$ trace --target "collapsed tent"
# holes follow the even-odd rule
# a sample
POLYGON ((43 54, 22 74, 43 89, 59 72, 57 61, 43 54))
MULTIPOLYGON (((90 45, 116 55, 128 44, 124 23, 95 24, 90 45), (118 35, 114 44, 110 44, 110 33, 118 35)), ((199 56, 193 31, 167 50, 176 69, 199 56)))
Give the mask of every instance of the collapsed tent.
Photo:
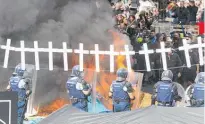
POLYGON ((81 111, 69 105, 67 105, 50 115, 46 118, 42 120, 39 124, 203 124, 204 120, 204 109, 202 108, 181 107, 173 107, 175 108, 151 106, 146 108, 141 109, 127 112, 111 113, 105 113, 95 114, 84 112, 81 111))

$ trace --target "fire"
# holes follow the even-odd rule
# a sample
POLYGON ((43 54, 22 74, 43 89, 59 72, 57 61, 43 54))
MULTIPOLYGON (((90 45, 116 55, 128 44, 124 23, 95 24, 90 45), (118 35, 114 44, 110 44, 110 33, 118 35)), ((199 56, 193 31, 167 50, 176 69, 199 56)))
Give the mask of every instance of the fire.
MULTIPOLYGON (((120 52, 120 51, 124 51, 124 45, 126 45, 126 44, 125 40, 123 40, 119 33, 113 31, 109 31, 112 33, 113 38, 113 42, 115 49, 115 51, 120 52)), ((125 63, 125 56, 120 55, 118 56, 117 56, 115 64, 116 62, 117 65, 117 69, 122 68, 126 68, 125 63)))
POLYGON ((42 107, 38 110, 38 114, 36 115, 41 116, 46 116, 57 110, 67 104, 69 104, 69 101, 65 99, 60 98, 53 101, 53 102, 48 105, 42 107))
MULTIPOLYGON (((112 100, 110 99, 108 99, 108 95, 111 83, 112 83, 112 81, 116 79, 116 75, 115 73, 111 73, 108 71, 104 71, 102 70, 106 70, 103 66, 103 65, 101 62, 100 66, 101 71, 98 73, 95 72, 95 57, 93 56, 87 56, 85 57, 84 58, 85 77, 85 79, 86 81, 91 84, 95 81, 96 83, 96 89, 97 93, 104 97, 101 101, 108 109, 112 110, 112 100)), ((66 104, 70 104, 69 103, 67 100, 61 99, 56 99, 49 105, 43 107, 39 109, 38 115, 42 115, 44 116, 49 114, 57 110, 66 104)), ((113 37, 113 42, 115 49, 116 52, 124 51, 124 46, 126 43, 117 32, 110 31, 113 37)), ((119 69, 120 68, 126 68, 125 63, 126 63, 125 58, 125 56, 122 56, 120 55, 116 57, 115 62, 116 66, 115 70, 119 69)), ((72 67, 77 64, 79 59, 78 55, 73 54, 72 57, 72 67)), ((105 56, 101 55, 100 56, 100 63, 101 61, 102 63, 105 59, 105 56)), ((135 77, 132 72, 130 76, 128 77, 133 78, 135 77)))
POLYGON ((125 63, 124 65, 125 59, 125 57, 123 56, 117 56, 116 62, 117 61, 118 62, 117 65, 118 68, 126 68, 125 63))

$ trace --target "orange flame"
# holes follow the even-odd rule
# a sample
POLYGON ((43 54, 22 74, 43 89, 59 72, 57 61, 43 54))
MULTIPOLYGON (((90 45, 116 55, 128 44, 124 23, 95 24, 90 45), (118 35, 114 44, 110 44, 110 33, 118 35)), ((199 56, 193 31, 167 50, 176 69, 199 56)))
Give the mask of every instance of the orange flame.
MULTIPOLYGON (((105 99, 101 99, 101 101, 105 106, 107 108, 111 110, 112 108, 112 100, 110 99, 108 99, 108 95, 110 87, 111 84, 114 79, 115 81, 116 75, 113 73, 102 71, 101 70, 98 74, 98 78, 94 79, 95 75, 95 57, 86 57, 85 61, 84 62, 84 67, 86 72, 85 79, 88 83, 92 84, 95 80, 96 84, 96 89, 97 93, 101 94, 105 99)), ((49 105, 42 107, 38 113, 40 114, 38 115, 47 115, 58 109, 66 104, 70 103, 66 100, 62 99, 56 99, 49 105)), ((126 44, 125 40, 122 39, 119 33, 112 31, 110 31, 113 37, 113 42, 115 49, 116 52, 124 51, 124 45, 126 44)), ((117 55, 115 61, 116 65, 116 70, 120 68, 126 68, 125 63, 125 56, 124 56, 119 55, 118 57, 117 55)), ((73 54, 72 55, 72 67, 77 64, 78 64, 79 60, 78 61, 79 57, 77 55, 73 54)), ((104 59, 104 57, 102 54, 100 57, 100 61, 101 63, 104 59)), ((100 69, 103 70, 104 68, 100 66, 100 69)), ((134 77, 134 75, 131 76, 134 77)))
MULTIPOLYGON (((115 51, 119 52, 124 51, 124 45, 126 45, 126 41, 122 39, 122 38, 119 33, 113 31, 109 31, 112 33, 113 38, 113 42, 115 49, 115 51)), ((126 68, 125 63, 125 56, 119 55, 119 57, 118 55, 116 59, 117 69, 122 68, 126 68)))
POLYGON ((69 104, 68 100, 67 100, 61 98, 54 100, 54 101, 47 105, 40 108, 37 115, 40 116, 46 116, 57 110, 67 104, 69 104))

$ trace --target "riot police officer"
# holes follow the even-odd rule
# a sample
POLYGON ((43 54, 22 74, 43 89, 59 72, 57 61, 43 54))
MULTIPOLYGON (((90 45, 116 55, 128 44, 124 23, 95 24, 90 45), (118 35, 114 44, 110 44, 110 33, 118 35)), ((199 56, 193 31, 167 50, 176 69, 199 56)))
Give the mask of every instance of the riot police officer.
POLYGON ((190 90, 188 91, 189 93, 190 103, 192 107, 197 107, 204 106, 204 89, 205 85, 204 87, 205 79, 205 72, 202 72, 198 73, 196 77, 195 82, 194 84, 190 86, 190 90))
POLYGON ((91 86, 85 82, 84 78, 83 80, 84 74, 84 72, 82 71, 80 71, 80 67, 81 66, 77 65, 73 67, 71 76, 68 80, 66 84, 66 85, 70 99, 72 103, 72 105, 84 111, 88 111, 88 96, 90 95, 91 91, 91 86))
POLYGON ((172 83, 173 75, 173 74, 171 70, 167 70, 163 71, 161 78, 161 81, 159 81, 154 85, 154 89, 152 97, 152 105, 155 105, 156 100, 158 102, 158 106, 166 106, 171 107, 175 106, 175 102, 180 101, 182 97, 178 95, 177 87, 175 83, 173 81, 172 83))
POLYGON ((114 81, 112 83, 110 87, 109 97, 112 98, 113 102, 113 112, 116 112, 127 111, 131 110, 131 100, 134 100, 135 98, 134 94, 133 96, 133 91, 134 91, 132 87, 131 83, 127 82, 126 79, 128 75, 128 73, 127 69, 121 68, 119 70, 118 68, 117 75, 117 79, 114 81))

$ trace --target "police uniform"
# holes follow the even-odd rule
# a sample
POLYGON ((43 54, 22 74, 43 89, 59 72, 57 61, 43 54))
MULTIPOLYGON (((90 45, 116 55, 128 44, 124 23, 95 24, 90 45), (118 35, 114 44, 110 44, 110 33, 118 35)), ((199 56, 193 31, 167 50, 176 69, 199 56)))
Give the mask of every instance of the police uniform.
POLYGON ((195 83, 196 84, 191 85, 189 92, 190 90, 189 98, 190 96, 190 103, 192 107, 197 107, 204 106, 204 91, 205 85, 204 87, 205 79, 205 72, 201 72, 196 76, 195 83))
POLYGON ((130 83, 125 81, 119 81, 115 80, 117 81, 113 81, 111 86, 112 90, 112 94, 113 94, 112 98, 113 102, 113 110, 114 112, 127 111, 131 110, 131 103, 130 103, 131 101, 129 97, 128 92, 131 93, 133 91, 130 83), (127 91, 124 89, 128 89, 127 91))
POLYGON ((177 88, 175 84, 175 83, 172 82, 173 75, 171 71, 169 70, 167 70, 162 73, 162 80, 157 82, 154 86, 154 91, 152 97, 152 105, 154 105, 156 101, 158 102, 157 106, 164 106, 171 107, 175 106, 175 102, 181 100, 181 98, 178 94, 177 88))
POLYGON ((90 85, 85 82, 81 75, 80 69, 79 65, 75 66, 74 65, 72 72, 71 78, 69 78, 66 84, 66 87, 68 91, 69 97, 72 103, 72 105, 84 111, 88 111, 88 103, 87 105, 88 100, 87 99, 88 95, 86 95, 82 92, 85 91, 89 91, 90 89, 90 85))
POLYGON ((113 81, 110 87, 110 93, 113 95, 109 97, 112 97, 113 105, 113 112, 116 112, 127 111, 131 110, 131 100, 129 94, 130 93, 134 92, 133 91, 131 83, 130 83, 125 80, 127 77, 127 73, 128 73, 126 69, 119 69, 117 72, 117 80, 113 81))
POLYGON ((84 80, 82 80, 77 77, 74 77, 70 78, 67 82, 67 88, 69 91, 69 96, 71 100, 73 106, 74 106, 82 110, 87 111, 88 111, 88 110, 87 101, 88 103, 87 97, 83 92, 82 90, 89 90, 89 86, 86 84, 85 84, 84 80), (83 86, 78 86, 81 85, 83 86), (81 87, 83 88, 80 88, 81 87))
POLYGON ((27 99, 30 93, 31 93, 27 84, 28 82, 25 81, 24 74, 25 70, 22 69, 20 64, 18 65, 17 65, 14 71, 13 75, 10 79, 9 83, 11 91, 14 91, 18 93, 18 101, 17 105, 18 109, 17 111, 18 115, 18 124, 22 124, 25 117, 25 113, 27 109, 27 99))

